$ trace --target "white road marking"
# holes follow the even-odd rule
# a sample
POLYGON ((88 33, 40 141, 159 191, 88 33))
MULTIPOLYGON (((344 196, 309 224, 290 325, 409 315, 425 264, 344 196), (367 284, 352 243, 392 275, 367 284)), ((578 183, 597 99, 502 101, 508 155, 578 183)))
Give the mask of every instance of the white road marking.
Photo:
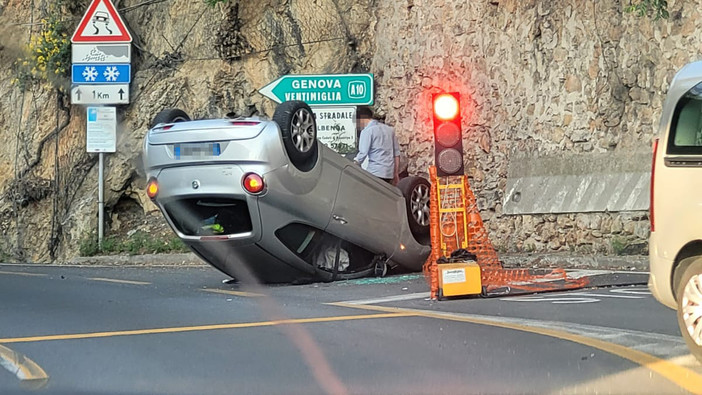
POLYGON ((575 270, 566 270, 568 277, 577 279, 588 276, 592 276, 608 274, 648 274, 648 272, 633 271, 623 271, 601 270, 584 270, 577 269, 575 270))
POLYGON ((595 303, 600 301, 600 299, 589 297, 577 297, 573 298, 569 297, 551 297, 529 296, 523 297, 511 297, 501 298, 500 301, 517 302, 549 302, 555 304, 568 304, 591 303, 595 303))
POLYGON ((392 296, 370 299, 365 299, 350 301, 345 303, 357 305, 364 305, 398 301, 412 300, 419 299, 423 299, 431 297, 429 292, 420 292, 418 293, 414 293, 392 296))
POLYGON ((642 288, 635 288, 633 289, 613 289, 608 292, 613 293, 630 294, 635 295, 651 295, 651 292, 642 288))
POLYGON ((594 293, 580 292, 576 292, 574 293, 569 293, 568 295, 584 296, 595 297, 610 298, 633 299, 643 299, 646 298, 642 296, 622 295, 616 295, 606 294, 594 293))

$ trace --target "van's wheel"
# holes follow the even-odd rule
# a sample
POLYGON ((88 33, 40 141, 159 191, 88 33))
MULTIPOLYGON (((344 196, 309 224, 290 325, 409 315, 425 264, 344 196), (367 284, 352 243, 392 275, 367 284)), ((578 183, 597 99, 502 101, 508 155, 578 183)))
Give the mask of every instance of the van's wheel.
POLYGON ((407 215, 410 229, 415 237, 418 238, 429 234, 429 229, 430 211, 429 207, 430 197, 430 191, 431 185, 427 180, 421 177, 411 176, 400 180, 396 186, 401 190, 406 202, 407 215))
POLYGON ((677 317, 679 326, 683 337, 693 355, 702 363, 702 258, 698 258, 684 270, 680 282, 677 287, 677 317))
POLYGON ((180 109, 164 109, 157 114, 153 119, 151 123, 150 128, 152 128, 157 125, 161 123, 167 124, 186 121, 190 121, 191 119, 186 112, 180 109))
POLYGON ((317 143, 317 130, 316 123, 313 112, 307 104, 301 101, 287 101, 282 103, 276 108, 273 119, 279 126, 286 151, 293 165, 297 168, 303 171, 307 171, 312 168, 316 160, 318 148, 317 143))

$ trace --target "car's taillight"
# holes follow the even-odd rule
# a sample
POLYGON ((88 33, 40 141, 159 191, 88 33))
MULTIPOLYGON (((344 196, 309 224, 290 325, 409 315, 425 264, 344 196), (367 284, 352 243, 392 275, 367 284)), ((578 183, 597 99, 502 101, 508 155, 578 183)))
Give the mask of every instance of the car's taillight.
POLYGON ((653 155, 651 171, 650 190, 650 207, 649 212, 650 228, 651 232, 655 231, 654 202, 654 191, 655 171, 657 154, 659 139, 655 139, 653 146, 653 155))
POLYGON ((172 124, 168 125, 167 125, 162 128, 163 131, 167 131, 171 129, 171 127, 172 129, 174 125, 172 124))
POLYGON ((146 189, 147 196, 151 199, 155 199, 158 194, 159 189, 157 180, 154 178, 152 178, 148 181, 146 189))
POLYGON ((254 121, 233 121, 230 123, 234 126, 255 126, 260 124, 260 122, 254 121))
POLYGON ((245 190, 252 194, 259 194, 264 190, 265 186, 264 182, 261 176, 255 173, 249 173, 244 176, 242 181, 244 186, 245 190))

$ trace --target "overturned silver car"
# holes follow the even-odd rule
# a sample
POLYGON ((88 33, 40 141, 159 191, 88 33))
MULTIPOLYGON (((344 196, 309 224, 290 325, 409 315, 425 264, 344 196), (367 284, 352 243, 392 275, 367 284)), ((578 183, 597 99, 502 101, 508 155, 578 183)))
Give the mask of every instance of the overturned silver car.
POLYGON ((183 111, 174 109, 161 111, 155 118, 144 140, 144 165, 148 180, 147 191, 177 235, 201 258, 226 274, 244 280, 253 275, 261 282, 326 281, 384 273, 388 266, 399 265, 410 270, 420 270, 429 253, 429 183, 421 177, 406 177, 395 187, 385 183, 317 141, 314 114, 304 102, 293 101, 279 104, 272 119, 246 118, 191 121, 183 111))

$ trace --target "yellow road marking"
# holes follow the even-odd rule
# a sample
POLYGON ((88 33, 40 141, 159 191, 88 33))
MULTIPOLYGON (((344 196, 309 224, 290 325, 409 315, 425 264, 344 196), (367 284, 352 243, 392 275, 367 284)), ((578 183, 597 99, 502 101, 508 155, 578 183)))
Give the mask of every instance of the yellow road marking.
POLYGON ((0 271, 0 274, 5 274, 16 275, 25 276, 44 277, 48 275, 41 273, 17 272, 11 271, 10 271, 0 271))
POLYGON ((124 284, 139 285, 149 285, 152 283, 148 282, 136 281, 130 280, 112 279, 108 278, 93 277, 87 279, 89 280, 107 282, 124 284))
POLYGON ((48 383, 49 377, 47 373, 37 364, 26 356, 1 345, 0 346, 0 365, 13 374, 22 381, 22 387, 34 390, 42 388, 48 383))
POLYGON ((61 340, 100 338, 122 336, 190 332, 259 327, 263 327, 290 324, 300 324, 370 319, 404 317, 414 316, 417 314, 409 313, 383 313, 377 314, 339 316, 295 319, 290 319, 254 322, 221 324, 180 327, 173 327, 133 330, 115 331, 54 335, 37 336, 29 337, 8 338, 0 339, 0 344, 21 343, 61 340))
POLYGON ((226 290, 216 289, 203 289, 203 291, 207 292, 223 294, 238 296, 247 297, 260 297, 265 296, 262 294, 249 292, 239 291, 226 290))
POLYGON ((366 305, 359 305, 340 302, 338 303, 327 303, 328 305, 391 313, 404 313, 424 317, 478 324, 522 331, 566 340, 595 348, 631 361, 652 370, 693 394, 702 394, 702 376, 694 371, 683 366, 661 359, 649 354, 610 342, 558 330, 534 327, 520 324, 487 320, 477 318, 457 316, 450 313, 436 313, 422 310, 366 305))

